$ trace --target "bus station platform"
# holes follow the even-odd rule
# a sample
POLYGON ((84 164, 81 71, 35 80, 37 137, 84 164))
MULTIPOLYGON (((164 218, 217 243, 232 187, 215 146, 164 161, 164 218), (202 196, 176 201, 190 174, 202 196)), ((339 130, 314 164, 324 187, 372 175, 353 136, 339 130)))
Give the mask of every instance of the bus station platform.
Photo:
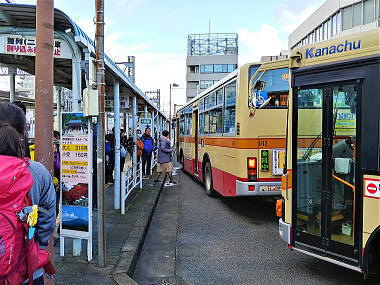
MULTIPOLYGON (((107 249, 107 266, 101 269, 97 264, 97 234, 94 235, 94 259, 89 263, 85 254, 78 257, 74 257, 70 254, 60 258, 60 247, 58 238, 54 248, 55 262, 58 273, 56 279, 55 284, 121 284, 127 285, 137 284, 129 275, 133 274, 141 248, 159 197, 163 184, 161 183, 154 185, 153 181, 155 174, 154 172, 150 179, 144 181, 143 189, 137 189, 128 198, 125 215, 120 215, 120 211, 113 209, 113 198, 114 184, 109 184, 106 190, 106 229, 107 235, 106 239, 107 249)), ((71 241, 66 239, 65 246, 67 254, 73 250, 71 241)), ((94 232, 97 232, 98 225, 96 212, 94 212, 93 217, 94 232)), ((85 246, 85 240, 82 245, 85 246)))

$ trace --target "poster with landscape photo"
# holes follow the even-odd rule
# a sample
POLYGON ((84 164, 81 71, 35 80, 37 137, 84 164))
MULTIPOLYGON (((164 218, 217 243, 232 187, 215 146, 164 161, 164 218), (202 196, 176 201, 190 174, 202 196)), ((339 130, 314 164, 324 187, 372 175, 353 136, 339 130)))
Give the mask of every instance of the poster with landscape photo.
POLYGON ((62 228, 64 229, 78 231, 82 231, 87 232, 89 229, 89 215, 88 208, 86 207, 71 206, 63 205, 62 208, 62 228))
POLYGON ((64 136, 68 136, 87 135, 88 133, 88 118, 84 117, 83 113, 63 113, 62 116, 62 135, 64 136))
POLYGON ((91 134, 89 131, 89 119, 85 117, 80 113, 62 113, 62 132, 60 149, 61 159, 61 177, 60 181, 61 199, 62 215, 61 219, 62 235, 66 234, 65 230, 70 230, 67 233, 70 237, 75 236, 82 237, 86 235, 86 231, 91 236, 91 214, 92 210, 91 199, 91 192, 92 145, 91 134))

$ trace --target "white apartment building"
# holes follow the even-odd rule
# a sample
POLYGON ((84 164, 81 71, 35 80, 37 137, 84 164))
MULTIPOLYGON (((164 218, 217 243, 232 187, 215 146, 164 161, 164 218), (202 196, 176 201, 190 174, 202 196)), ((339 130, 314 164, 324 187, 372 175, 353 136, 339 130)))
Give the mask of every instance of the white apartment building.
POLYGON ((336 37, 348 35, 354 33, 368 31, 379 27, 380 4, 380 0, 327 0, 304 22, 294 31, 289 36, 289 49, 291 50, 296 47, 321 41, 336 37))
POLYGON ((188 36, 188 50, 186 62, 187 67, 186 76, 186 98, 188 102, 199 93, 203 91, 224 77, 229 73, 237 69, 238 63, 238 35, 234 33, 210 33, 208 34, 192 34, 188 36))

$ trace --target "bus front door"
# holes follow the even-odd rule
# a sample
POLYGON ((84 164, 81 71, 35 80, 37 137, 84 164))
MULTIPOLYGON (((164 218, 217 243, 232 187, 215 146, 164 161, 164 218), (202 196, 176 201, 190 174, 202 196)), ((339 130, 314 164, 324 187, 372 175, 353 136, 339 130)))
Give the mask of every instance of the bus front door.
POLYGON ((358 162, 356 158, 357 134, 356 126, 360 126, 355 104, 359 98, 359 89, 361 85, 356 82, 302 87, 295 92, 294 100, 295 142, 293 154, 295 180, 296 216, 293 235, 296 245, 303 246, 323 255, 341 259, 345 262, 357 263, 358 258, 358 224, 357 217, 356 181, 360 181, 358 177, 358 162))
POLYGON ((194 141, 194 155, 195 159, 194 164, 195 164, 193 168, 194 170, 194 174, 197 175, 198 175, 198 138, 199 129, 198 124, 198 110, 194 110, 193 114, 195 125, 194 123, 195 128, 194 141))

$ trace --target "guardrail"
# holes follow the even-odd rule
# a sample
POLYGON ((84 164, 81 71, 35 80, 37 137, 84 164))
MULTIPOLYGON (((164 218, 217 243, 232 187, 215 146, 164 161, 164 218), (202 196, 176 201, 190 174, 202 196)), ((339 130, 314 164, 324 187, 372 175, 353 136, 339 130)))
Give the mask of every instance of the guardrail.
POLYGON ((127 197, 129 196, 133 189, 135 189, 138 185, 141 190, 142 188, 142 161, 140 158, 140 162, 139 162, 135 165, 129 166, 126 171, 121 173, 121 214, 125 215, 125 206, 127 197))

